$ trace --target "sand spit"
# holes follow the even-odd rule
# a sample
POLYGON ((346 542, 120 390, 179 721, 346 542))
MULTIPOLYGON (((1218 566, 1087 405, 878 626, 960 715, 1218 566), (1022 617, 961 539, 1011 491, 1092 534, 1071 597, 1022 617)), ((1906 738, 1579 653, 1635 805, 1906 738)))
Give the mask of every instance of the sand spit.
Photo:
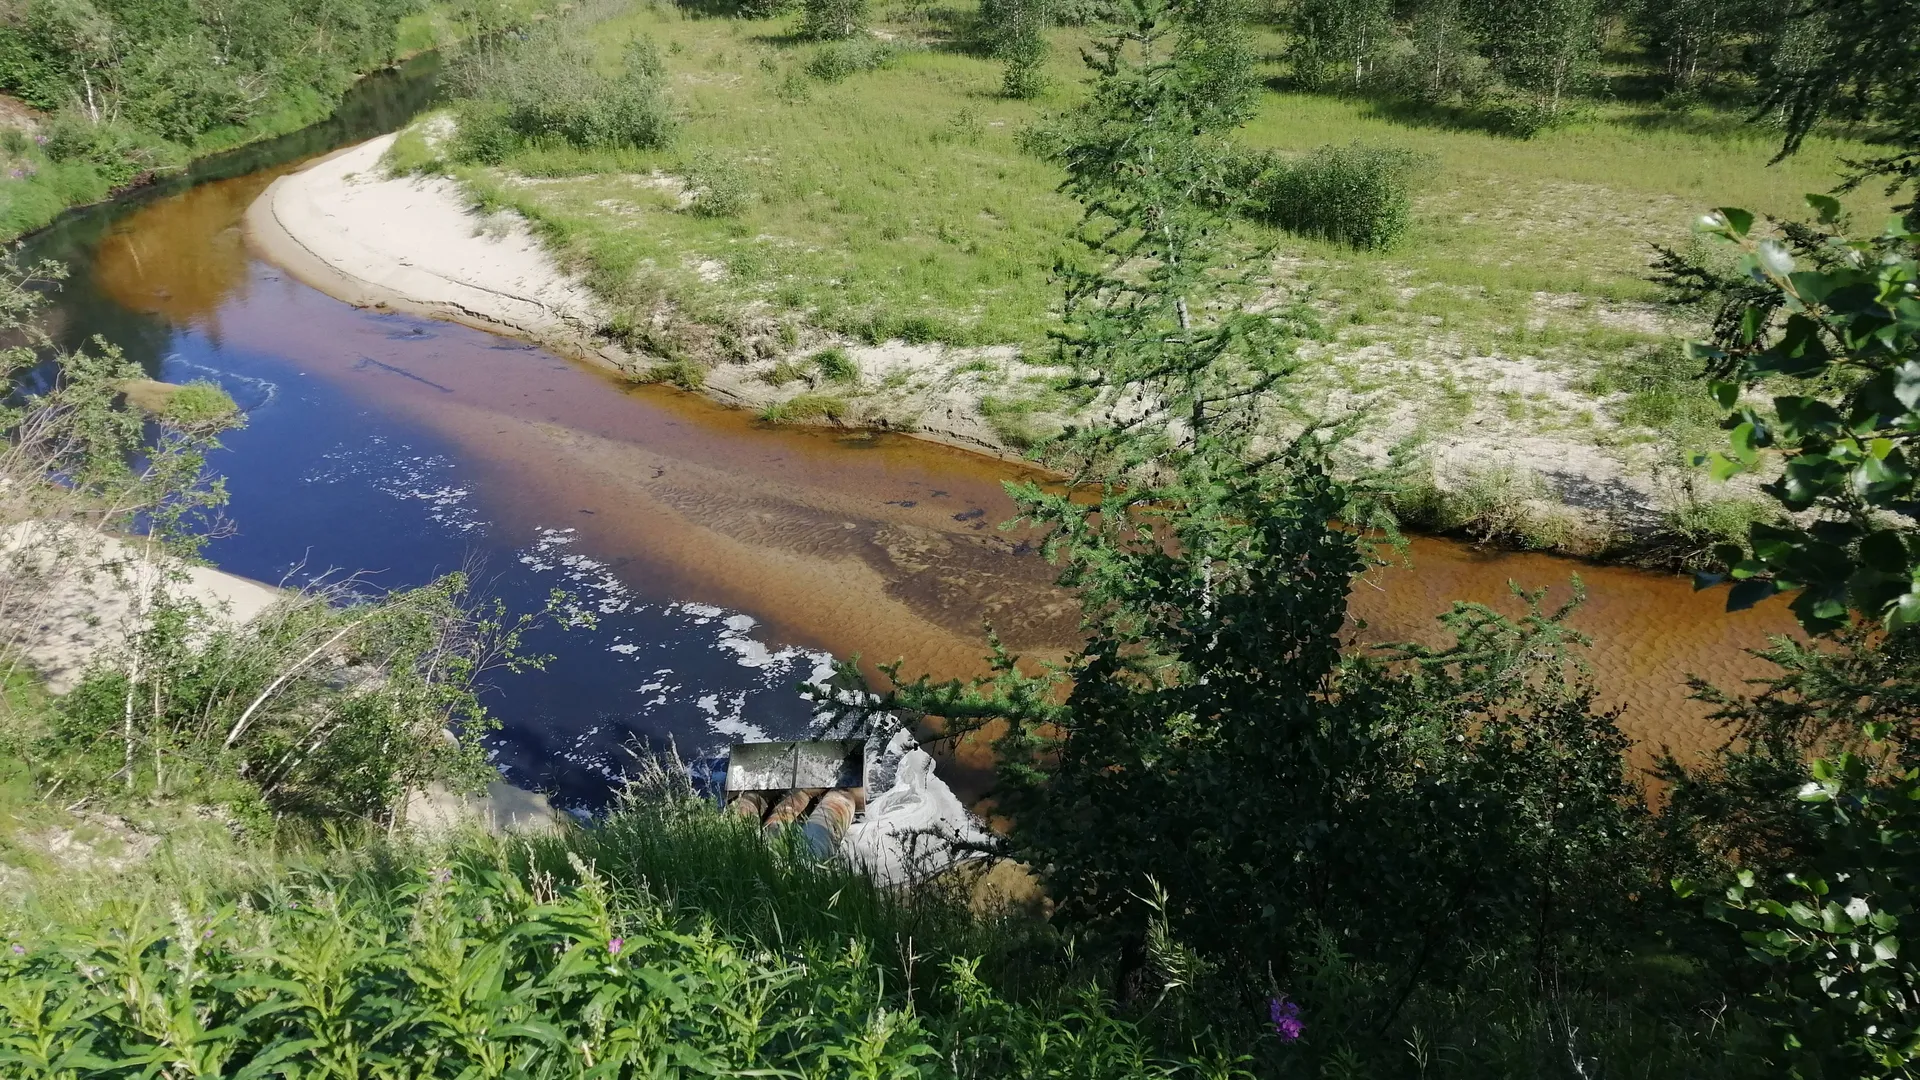
MULTIPOLYGON (((331 154, 275 181, 247 210, 244 232, 253 251, 313 287, 356 306, 386 308, 448 320, 519 338, 632 375, 641 375, 659 360, 624 349, 600 332, 607 321, 603 307, 579 278, 563 269, 536 239, 525 221, 511 214, 482 215, 454 180, 442 177, 389 176, 381 161, 396 136, 388 135, 331 154)), ((890 341, 876 346, 844 345, 859 374, 844 386, 772 377, 775 367, 799 359, 801 352, 714 365, 705 372, 705 394, 728 405, 761 410, 807 396, 822 415, 794 415, 790 421, 890 430, 1011 460, 1023 458, 978 412, 980 363, 1007 365, 1011 349, 955 349, 890 341), (831 396, 833 408, 819 408, 831 396)))
POLYGON ((392 308, 581 350, 603 320, 589 291, 562 271, 521 222, 488 231, 454 181, 444 178, 388 178, 380 160, 394 137, 389 135, 330 154, 273 183, 249 209, 244 222, 248 239, 262 255, 310 285, 354 305, 392 308))

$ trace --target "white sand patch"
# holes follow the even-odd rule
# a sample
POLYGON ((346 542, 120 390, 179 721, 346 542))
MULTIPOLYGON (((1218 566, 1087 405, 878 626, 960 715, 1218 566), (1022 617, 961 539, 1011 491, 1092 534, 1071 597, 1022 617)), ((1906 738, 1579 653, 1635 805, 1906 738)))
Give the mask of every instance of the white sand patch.
POLYGON ((12 625, 0 626, 0 640, 13 645, 56 695, 72 689, 93 662, 111 662, 148 623, 143 600, 158 588, 175 601, 199 603, 210 622, 242 626, 285 596, 279 589, 208 567, 146 557, 138 545, 71 526, 28 521, 0 531, 0 570, 16 584, 29 584, 32 596, 16 596, 2 608, 12 625))
POLYGON ((582 283, 563 272, 520 219, 508 216, 489 222, 474 210, 454 180, 437 177, 388 177, 379 163, 396 136, 387 135, 331 155, 274 182, 249 210, 245 221, 249 240, 267 257, 320 289, 356 304, 389 306, 556 342, 585 341, 604 320, 598 302, 582 283))

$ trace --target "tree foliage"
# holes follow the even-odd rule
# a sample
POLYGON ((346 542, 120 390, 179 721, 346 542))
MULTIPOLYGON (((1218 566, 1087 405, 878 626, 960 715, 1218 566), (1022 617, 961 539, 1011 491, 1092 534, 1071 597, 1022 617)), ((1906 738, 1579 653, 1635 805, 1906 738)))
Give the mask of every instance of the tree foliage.
POLYGON ((1817 632, 1838 628, 1854 610, 1898 630, 1920 621, 1920 549, 1902 520, 1914 504, 1916 477, 1912 446, 1920 421, 1920 238, 1896 222, 1879 235, 1851 240, 1837 233, 1839 204, 1827 196, 1810 196, 1824 228, 1801 239, 1810 265, 1803 265, 1783 242, 1755 235, 1753 215, 1737 208, 1717 211, 1704 222, 1704 231, 1741 249, 1744 271, 1759 288, 1737 295, 1738 320, 1723 319, 1720 338, 1692 348, 1714 368, 1713 394, 1728 414, 1729 448, 1712 456, 1713 473, 1721 479, 1777 462, 1780 474, 1764 486, 1787 510, 1816 516, 1811 526, 1755 524, 1750 531, 1751 555, 1730 547, 1720 552, 1735 580, 1728 607, 1740 609, 1780 592, 1795 592, 1792 608, 1804 627, 1817 632), (1750 395, 1762 388, 1774 392, 1768 410, 1750 395))
POLYGON ((76 109, 94 124, 125 118, 166 139, 188 143, 216 127, 243 123, 305 95, 338 95, 356 75, 393 60, 398 19, 420 7, 418 0, 206 0, 190 4, 141 0, 97 4, 90 0, 26 0, 10 7, 0 25, 0 87, 45 110, 76 109))
MULTIPOLYGON (((1771 1021, 1780 1042, 1775 1062, 1794 1078, 1855 1077, 1912 1077, 1920 1067, 1920 1021, 1913 1004, 1920 991, 1920 963, 1915 960, 1913 931, 1920 918, 1914 899, 1920 895, 1920 770, 1909 770, 1889 781, 1875 779, 1876 769, 1860 756, 1845 752, 1834 759, 1815 759, 1809 767, 1810 778, 1796 793, 1809 826, 1818 833, 1818 847, 1775 889, 1762 888, 1754 871, 1742 869, 1722 897, 1710 900, 1708 911, 1738 929, 1750 958, 1764 971, 1765 983, 1756 1004, 1771 1021)), ((1684 881, 1677 886, 1685 896, 1695 887, 1684 881)))
POLYGON ((870 16, 869 0, 804 0, 802 21, 800 31, 805 36, 822 40, 845 40, 865 33, 870 16))
MULTIPOLYGON (((1920 4, 1920 0, 1808 0, 1792 7, 1790 17, 1799 27, 1803 49, 1770 65, 1763 75, 1766 92, 1764 106, 1782 116, 1786 130, 1781 155, 1794 153, 1822 119, 1834 115, 1882 120, 1891 128, 1887 151, 1853 164, 1855 185, 1871 177, 1884 177, 1891 191, 1907 187, 1920 199, 1920 4)), ((1920 203, 1908 202, 1909 211, 1920 203)))
POLYGON ((558 143, 586 149, 653 149, 667 144, 674 128, 664 89, 664 66, 652 41, 638 36, 626 44, 618 74, 603 74, 578 22, 561 19, 519 36, 478 40, 457 59, 449 80, 463 97, 458 153, 470 160, 498 162, 518 144, 558 143))
POLYGON ((1004 722, 996 803, 1013 820, 1008 850, 1037 868, 1063 919, 1120 948, 1124 994, 1165 993, 1217 969, 1241 993, 1260 979, 1303 980, 1323 934, 1392 976, 1365 1023, 1387 1025, 1417 986, 1458 984, 1474 957, 1503 956, 1544 992, 1563 968, 1606 953, 1632 921, 1628 896, 1648 880, 1634 853, 1645 819, 1622 764, 1623 739, 1576 665, 1579 639, 1533 596, 1521 621, 1469 604, 1446 616, 1450 645, 1345 656, 1346 596, 1372 549, 1352 526, 1364 504, 1327 469, 1328 435, 1287 433, 1270 408, 1290 372, 1298 319, 1249 304, 1253 282, 1228 269, 1223 134, 1238 118, 1233 35, 1163 3, 1156 18, 1131 22, 1092 55, 1098 78, 1067 150, 1068 185, 1087 210, 1079 231, 1098 265, 1064 271, 1068 301, 1060 348, 1109 420, 1042 447, 1098 490, 1015 489, 1017 502, 1080 599, 1086 643, 1060 669, 1033 673, 999 650, 994 678, 973 684, 905 683, 887 703, 957 723, 1004 722))
POLYGON ((978 16, 984 42, 992 56, 1004 63, 1002 89, 1009 98, 1029 99, 1039 96, 1046 87, 1045 66, 1051 50, 1046 35, 1053 3, 1049 0, 985 0, 978 16))

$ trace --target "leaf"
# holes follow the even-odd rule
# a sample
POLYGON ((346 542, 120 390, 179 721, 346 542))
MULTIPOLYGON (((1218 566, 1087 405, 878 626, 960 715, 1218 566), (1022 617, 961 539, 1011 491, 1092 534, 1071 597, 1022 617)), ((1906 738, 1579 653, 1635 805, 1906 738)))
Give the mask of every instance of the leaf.
POLYGON ((1776 583, 1771 579, 1751 578, 1737 583, 1729 590, 1726 606, 1727 612, 1735 612, 1749 609, 1764 600, 1774 595, 1778 590, 1776 583))
POLYGON ((1899 630, 1920 623, 1920 593, 1909 591, 1898 598, 1888 609, 1885 615, 1885 623, 1889 630, 1899 630))
POLYGON ((1889 495, 1896 494, 1912 484, 1913 478, 1911 471, 1906 466, 1903 455, 1896 451, 1883 460, 1871 457, 1866 458, 1852 473, 1852 481, 1855 492, 1871 503, 1884 502, 1889 495))
POLYGON ((1732 410, 1737 402, 1740 394, 1740 385, 1732 380, 1716 380, 1709 381, 1709 392, 1716 403, 1724 410, 1732 410))
POLYGON ((1753 357, 1749 364, 1749 373, 1756 375, 1779 374, 1804 378, 1823 372, 1831 359, 1831 353, 1821 336, 1819 324, 1804 314, 1795 314, 1788 319, 1781 337, 1775 344, 1753 357))
POLYGON ((1838 433, 1841 427, 1841 416, 1833 406, 1816 398, 1805 396, 1781 396, 1774 398, 1773 402, 1781 430, 1788 438, 1798 441, 1812 436, 1829 437, 1838 433))
POLYGON ((1920 407, 1920 361, 1907 360, 1894 369, 1893 374, 1894 381, 1892 391, 1894 397, 1910 411, 1920 407))
POLYGON ((1745 470, 1745 465, 1739 461, 1723 453, 1715 452, 1708 457, 1710 477, 1717 482, 1723 482, 1745 470))
POLYGON ((1753 213, 1744 209, 1733 207, 1719 207, 1714 211, 1725 224, 1725 231, 1736 237, 1745 237, 1749 232, 1754 220, 1753 213))
POLYGON ((1843 210, 1839 200, 1829 195, 1809 193, 1804 196, 1806 203, 1818 216, 1819 221, 1823 224, 1836 224, 1843 210))

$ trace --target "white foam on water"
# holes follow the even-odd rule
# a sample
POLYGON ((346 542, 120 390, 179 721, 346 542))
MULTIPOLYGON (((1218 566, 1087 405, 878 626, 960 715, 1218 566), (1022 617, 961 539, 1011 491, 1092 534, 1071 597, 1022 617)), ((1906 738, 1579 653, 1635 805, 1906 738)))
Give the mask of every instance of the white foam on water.
POLYGON ((270 380, 212 367, 186 360, 177 352, 164 357, 164 364, 202 373, 210 376, 225 389, 241 408, 243 412, 250 412, 270 404, 277 396, 279 389, 278 384, 270 380), (227 388, 229 383, 235 383, 245 387, 253 393, 249 395, 235 394, 227 388), (242 399, 249 396, 257 398, 250 402, 242 399))
POLYGON ((541 528, 537 530, 532 544, 518 554, 518 561, 536 573, 557 572, 586 605, 568 604, 563 609, 570 618, 581 622, 588 613, 605 616, 644 610, 644 606, 635 603, 630 589, 616 574, 610 565, 588 556, 566 550, 578 540, 577 529, 541 528))
POLYGON ((457 464, 442 454, 407 454, 411 446, 374 435, 355 447, 342 444, 320 457, 323 464, 302 477, 303 483, 332 485, 356 480, 366 483, 376 491, 402 503, 424 506, 427 519, 454 534, 471 534, 483 531, 490 523, 479 516, 469 488, 448 482, 447 476, 457 464))

